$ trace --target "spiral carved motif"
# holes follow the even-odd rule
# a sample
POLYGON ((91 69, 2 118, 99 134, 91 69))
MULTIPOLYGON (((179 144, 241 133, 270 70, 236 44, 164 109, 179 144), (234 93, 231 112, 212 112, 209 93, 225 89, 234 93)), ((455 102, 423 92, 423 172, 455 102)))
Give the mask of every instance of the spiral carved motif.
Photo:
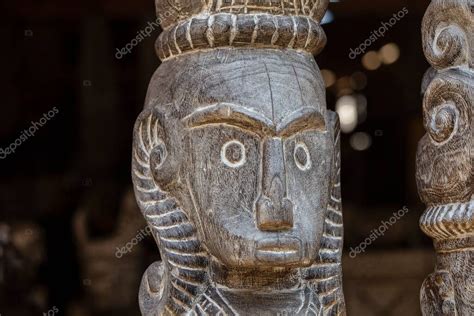
POLYGON ((453 134, 457 132, 461 135, 465 133, 470 124, 470 99, 472 95, 472 90, 470 87, 466 88, 457 75, 438 75, 430 84, 426 92, 424 100, 424 121, 425 129, 433 140, 438 143, 442 143, 448 140, 453 134))
POLYGON ((452 134, 455 129, 456 122, 457 116, 456 110, 454 106, 450 104, 446 104, 436 109, 435 114, 431 116, 430 128, 431 136, 434 140, 440 143, 448 139, 452 134))
POLYGON ((429 62, 437 69, 441 69, 459 66, 473 68, 474 43, 474 15, 473 11, 474 5, 474 0, 458 0, 454 1, 434 0, 431 4, 427 11, 423 21, 423 46, 425 54, 429 62))

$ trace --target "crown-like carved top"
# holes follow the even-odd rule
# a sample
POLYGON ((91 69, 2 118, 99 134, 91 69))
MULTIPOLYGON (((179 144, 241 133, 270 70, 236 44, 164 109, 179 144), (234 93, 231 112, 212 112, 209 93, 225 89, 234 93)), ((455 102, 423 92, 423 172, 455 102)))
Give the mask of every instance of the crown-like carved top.
POLYGON ((208 49, 223 47, 239 47, 252 46, 258 48, 287 48, 307 51, 314 54, 320 51, 325 45, 326 37, 319 24, 327 8, 329 0, 303 0, 299 1, 283 0, 213 0, 209 1, 187 0, 156 0, 157 13, 160 23, 164 30, 156 44, 157 53, 162 60, 193 50, 208 49))

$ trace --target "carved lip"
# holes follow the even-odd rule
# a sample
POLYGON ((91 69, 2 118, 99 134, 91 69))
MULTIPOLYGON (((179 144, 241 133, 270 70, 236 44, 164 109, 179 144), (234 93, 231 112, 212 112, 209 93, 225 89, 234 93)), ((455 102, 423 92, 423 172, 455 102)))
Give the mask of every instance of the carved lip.
POLYGON ((290 263, 299 261, 301 258, 301 242, 298 238, 284 237, 276 237, 274 238, 270 238, 257 241, 256 250, 256 259, 260 261, 272 263, 290 263))

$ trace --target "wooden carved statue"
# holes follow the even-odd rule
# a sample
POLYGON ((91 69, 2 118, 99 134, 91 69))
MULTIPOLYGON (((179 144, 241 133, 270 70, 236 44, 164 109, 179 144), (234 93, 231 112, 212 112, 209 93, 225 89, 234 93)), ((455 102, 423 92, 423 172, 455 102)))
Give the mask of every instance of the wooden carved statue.
POLYGON ((340 174, 339 127, 337 115, 326 109, 324 84, 313 56, 324 46, 326 39, 319 23, 327 7, 328 0, 311 0, 299 2, 247 0, 217 1, 156 1, 163 30, 156 44, 156 51, 163 62, 152 78, 144 108, 135 125, 132 173, 137 201, 154 235, 163 260, 151 265, 144 274, 140 290, 140 307, 143 315, 345 315, 341 267, 343 229, 339 178, 340 174))
POLYGON ((474 78, 474 0, 433 0, 425 16, 423 24, 423 38, 425 55, 433 67, 425 77, 424 90, 424 123, 427 133, 419 143, 417 158, 417 180, 420 195, 427 207, 420 221, 421 229, 433 239, 437 254, 436 270, 424 282, 421 291, 421 307, 424 315, 474 315, 474 78))

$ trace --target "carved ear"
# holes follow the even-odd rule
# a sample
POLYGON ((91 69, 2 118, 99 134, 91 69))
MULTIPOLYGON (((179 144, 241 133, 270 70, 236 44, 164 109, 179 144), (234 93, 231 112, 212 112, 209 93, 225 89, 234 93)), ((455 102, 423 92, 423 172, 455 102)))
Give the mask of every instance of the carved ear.
POLYGON ((135 127, 134 152, 135 150, 134 164, 139 166, 145 178, 152 179, 155 184, 162 190, 167 190, 173 181, 179 169, 178 162, 180 161, 176 157, 177 148, 171 148, 171 142, 164 130, 163 125, 163 119, 161 114, 155 109, 145 110, 139 117, 135 127))
POLYGON ((173 151, 167 149, 170 147, 166 145, 167 141, 160 138, 158 143, 152 150, 150 154, 150 167, 153 178, 156 183, 164 190, 166 190, 175 178, 177 168, 175 168, 175 164, 176 160, 173 156, 173 151))

